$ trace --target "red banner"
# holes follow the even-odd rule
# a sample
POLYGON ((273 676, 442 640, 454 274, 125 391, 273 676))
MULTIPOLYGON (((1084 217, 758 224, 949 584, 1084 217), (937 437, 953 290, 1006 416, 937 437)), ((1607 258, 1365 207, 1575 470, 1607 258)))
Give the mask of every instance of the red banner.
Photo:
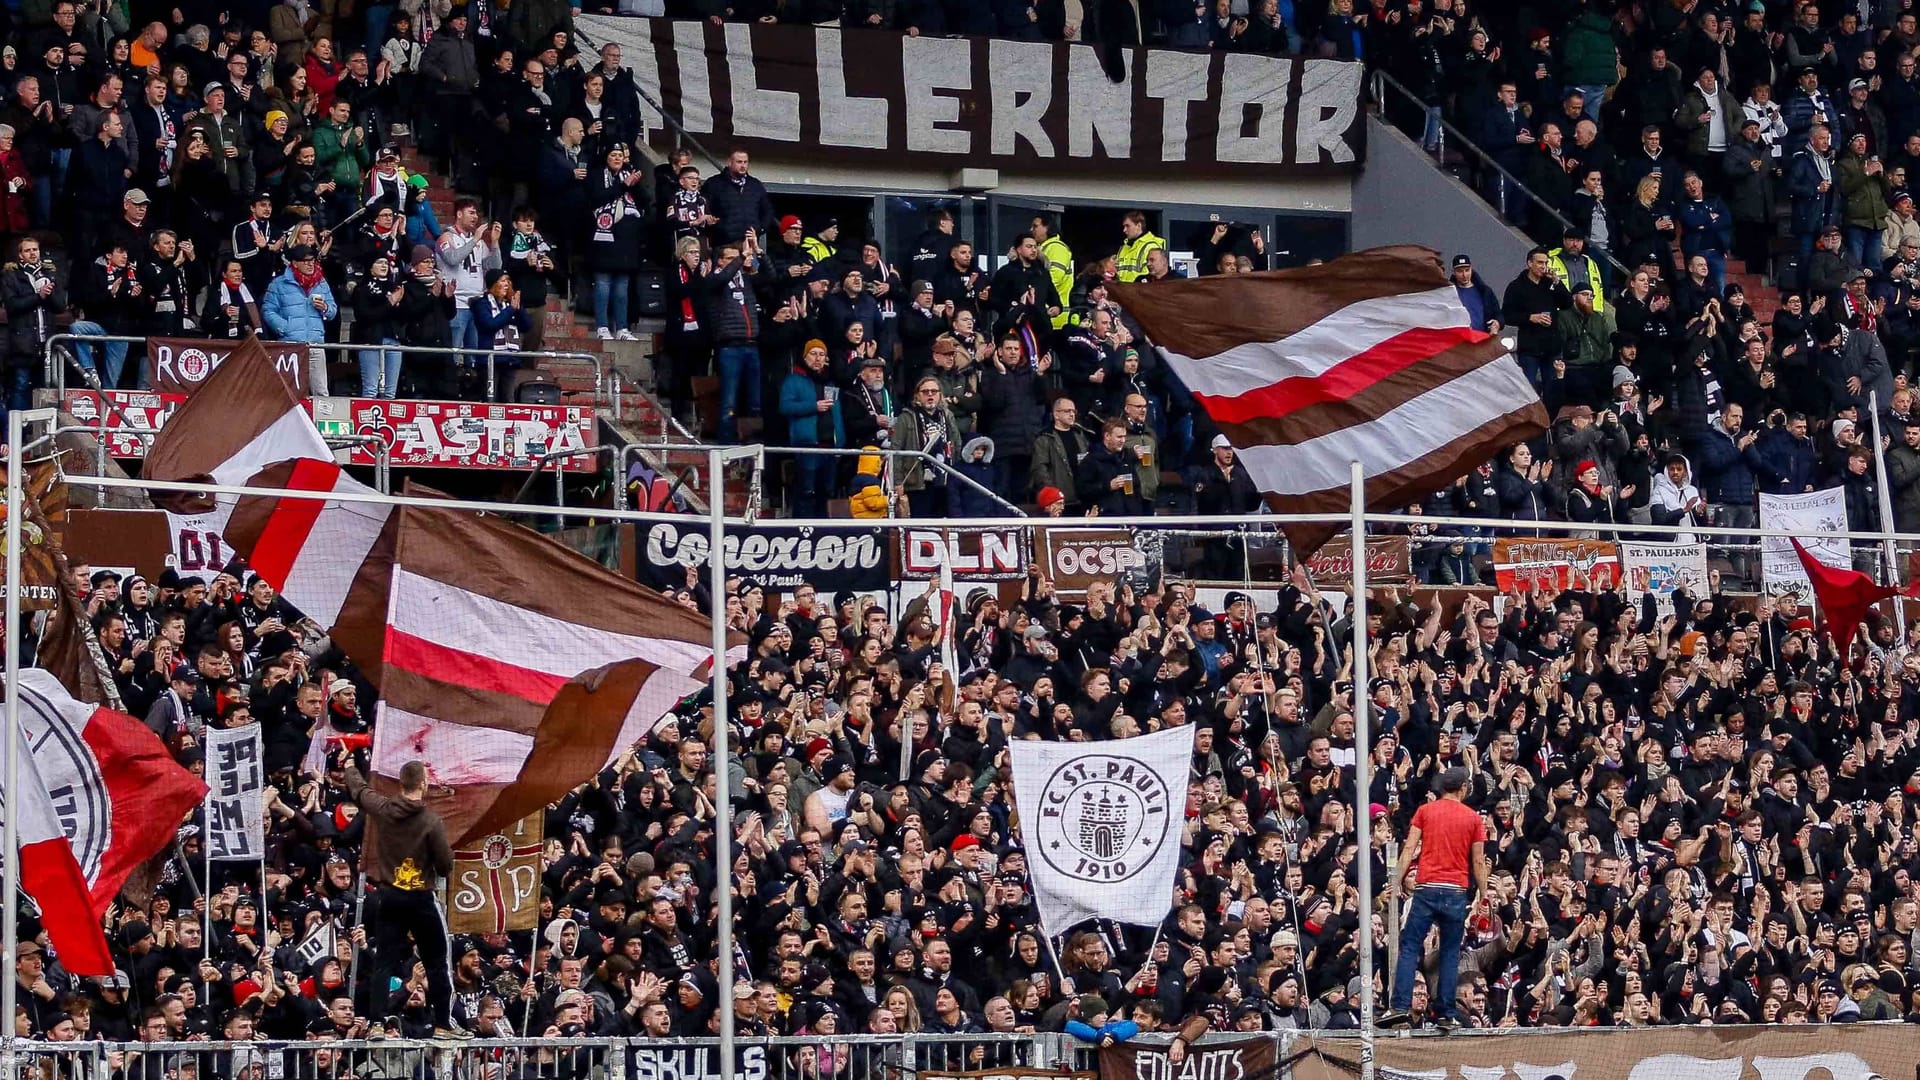
MULTIPOLYGON (((540 455, 591 448, 598 444, 597 425, 592 407, 580 406, 328 398, 309 402, 323 435, 347 434, 377 437, 388 449, 392 467, 530 470, 549 467, 540 455)), ((562 459, 562 468, 570 472, 593 472, 600 465, 595 455, 580 455, 562 459)), ((376 465, 379 457, 371 445, 352 446, 346 464, 376 465)))
POLYGON ((1615 588, 1620 578, 1619 546, 1611 541, 1511 537, 1495 539, 1493 550, 1497 586, 1502 593, 1576 589, 1597 591, 1615 588))
POLYGON ((113 458, 136 459, 145 457, 150 434, 158 431, 185 399, 185 394, 164 394, 146 391, 106 390, 110 401, 118 406, 118 411, 103 407, 99 394, 90 390, 70 389, 65 392, 64 409, 83 425, 97 428, 104 413, 109 453, 113 458))

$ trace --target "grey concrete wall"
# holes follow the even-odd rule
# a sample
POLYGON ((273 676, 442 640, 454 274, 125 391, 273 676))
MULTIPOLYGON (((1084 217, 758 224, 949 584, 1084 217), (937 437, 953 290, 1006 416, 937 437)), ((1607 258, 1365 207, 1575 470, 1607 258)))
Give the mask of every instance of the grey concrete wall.
POLYGON ((1473 259, 1480 276, 1498 291, 1522 270, 1531 241, 1503 221, 1474 191, 1436 167, 1418 145, 1375 115, 1368 116, 1367 161, 1352 190, 1351 243, 1356 250, 1388 244, 1417 243, 1438 249, 1449 263, 1455 254, 1466 253, 1473 259))

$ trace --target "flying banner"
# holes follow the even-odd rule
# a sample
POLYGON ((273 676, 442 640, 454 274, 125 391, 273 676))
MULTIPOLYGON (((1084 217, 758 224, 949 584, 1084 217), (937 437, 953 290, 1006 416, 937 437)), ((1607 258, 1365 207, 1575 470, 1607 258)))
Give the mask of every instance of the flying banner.
POLYGON ((1193 738, 1191 729, 1177 726, 1154 734, 1096 744, 1017 741, 1009 744, 1024 845, 1041 919, 1051 933, 1063 933, 1082 920, 1103 917, 1137 925, 1157 925, 1171 909, 1173 880, 1178 866, 1193 738))

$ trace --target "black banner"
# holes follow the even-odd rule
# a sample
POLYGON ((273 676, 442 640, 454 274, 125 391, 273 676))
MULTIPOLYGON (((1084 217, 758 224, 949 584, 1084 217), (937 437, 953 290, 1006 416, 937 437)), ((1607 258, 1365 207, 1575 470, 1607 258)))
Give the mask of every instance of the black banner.
MULTIPOLYGON (((1116 166, 1146 167, 1182 175, 1351 173, 1364 161, 1363 66, 1351 61, 1248 53, 1126 49, 1124 78, 1110 79, 1094 46, 784 25, 582 17, 596 40, 620 44, 638 85, 697 136, 716 144, 870 163, 878 151, 890 160, 923 165, 999 167, 1031 172, 1110 172, 1116 166)), ((649 135, 662 149, 681 142, 650 107, 642 112, 649 135)))
MULTIPOLYGON (((822 592, 885 590, 891 587, 888 540, 885 531, 859 527, 785 527, 759 526, 749 533, 729 532, 724 539, 723 561, 728 571, 754 580, 769 588, 790 589, 806 581, 822 592)), ((642 582, 660 587, 685 585, 687 567, 705 567, 710 546, 704 519, 690 519, 685 523, 662 523, 639 526, 635 573, 642 582)))

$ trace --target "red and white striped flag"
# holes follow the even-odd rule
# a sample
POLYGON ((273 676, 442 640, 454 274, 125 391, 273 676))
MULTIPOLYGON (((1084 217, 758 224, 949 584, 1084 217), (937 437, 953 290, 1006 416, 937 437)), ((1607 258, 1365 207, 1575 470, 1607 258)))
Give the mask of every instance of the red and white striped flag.
MULTIPOLYGON (((174 413, 155 438, 141 467, 144 478, 167 481, 241 485, 270 464, 300 457, 331 462, 332 454, 300 401, 293 395, 258 338, 249 336, 174 413)), ((231 496, 216 497, 155 492, 152 501, 169 514, 172 535, 223 535, 236 500, 231 496)), ((373 490, 348 479, 347 483, 363 491, 373 490)), ((299 600, 291 600, 298 608, 307 609, 299 600)))
MULTIPOLYGON (((1434 250, 1394 245, 1344 256, 1324 265, 1265 273, 1113 286, 1115 296, 1138 321, 1233 446, 1272 509, 1280 513, 1336 513, 1350 507, 1350 465, 1363 464, 1368 509, 1394 509, 1426 497, 1511 444, 1543 433, 1548 420, 1537 392, 1498 338, 1474 329, 1434 250)), ((1285 527, 1296 551, 1307 556, 1340 528, 1332 524, 1285 527)))
POLYGON ((380 700, 372 750, 372 771, 393 778, 410 759, 426 763, 433 785, 453 789, 436 804, 456 845, 505 826, 564 795, 647 735, 684 697, 704 687, 712 657, 709 620, 605 569, 600 564, 524 527, 495 517, 421 507, 395 509, 395 546, 386 609, 380 700))
POLYGON ((206 784, 171 759, 152 731, 129 715, 77 701, 50 671, 26 668, 18 673, 22 740, 29 752, 21 771, 20 867, 22 885, 38 904, 64 968, 76 975, 109 975, 115 970, 101 931, 101 918, 131 872, 171 842, 180 823, 205 795, 206 784))

